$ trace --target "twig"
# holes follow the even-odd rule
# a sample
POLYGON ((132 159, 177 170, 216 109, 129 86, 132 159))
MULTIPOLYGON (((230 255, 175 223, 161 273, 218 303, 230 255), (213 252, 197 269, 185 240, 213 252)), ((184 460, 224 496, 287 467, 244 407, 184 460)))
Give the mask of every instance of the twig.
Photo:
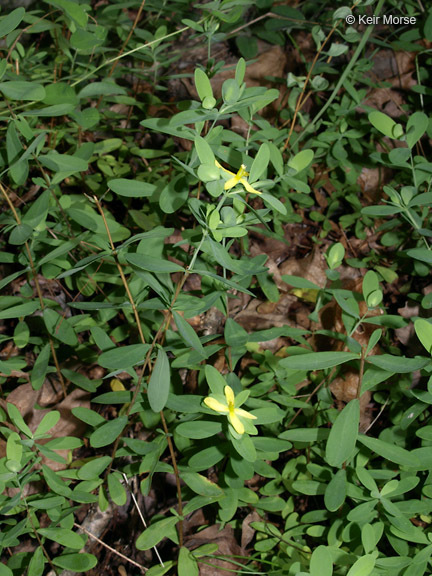
MULTIPOLYGON (((135 496, 131 488, 130 487, 127 476, 123 471, 122 475, 127 486, 129 490, 130 494, 135 506, 138 513, 143 524, 145 529, 147 529, 147 525, 143 515, 141 511, 135 496)), ((156 546, 153 547, 153 548, 158 559, 162 567, 166 567, 165 566, 160 556, 156 546)))
POLYGON ((133 297, 131 293, 125 276, 121 265, 118 259, 118 255, 113 242, 106 218, 101 205, 98 199, 94 194, 93 198, 96 205, 102 217, 112 251, 114 259, 125 289, 134 314, 141 341, 145 344, 145 339, 143 334, 140 320, 138 312, 133 297))
POLYGON ((103 546, 126 561, 132 564, 140 569, 145 573, 148 569, 140 564, 129 558, 116 550, 104 542, 96 536, 88 531, 87 529, 75 522, 74 521, 74 526, 86 533, 89 537, 95 540, 103 546))
MULTIPOLYGON (((334 25, 324 40, 316 54, 313 60, 307 75, 303 86, 302 91, 297 101, 296 106, 290 128, 287 138, 283 147, 283 152, 285 151, 289 144, 296 122, 297 116, 300 110, 303 106, 307 99, 305 96, 306 89, 308 85, 314 68, 318 60, 318 59, 327 43, 339 25, 341 21, 339 19, 334 25)), ((361 0, 358 0, 351 6, 351 10, 353 10, 361 0)))

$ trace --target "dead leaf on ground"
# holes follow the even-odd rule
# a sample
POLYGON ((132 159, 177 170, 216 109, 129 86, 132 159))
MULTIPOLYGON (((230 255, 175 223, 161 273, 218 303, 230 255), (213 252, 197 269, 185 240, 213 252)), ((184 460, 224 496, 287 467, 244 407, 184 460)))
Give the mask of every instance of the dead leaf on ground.
MULTIPOLYGON (((220 525, 213 525, 191 536, 186 539, 186 544, 189 549, 193 550, 198 547, 208 543, 216 543, 218 546, 217 554, 225 556, 238 556, 245 555, 244 551, 236 541, 233 528, 228 524, 220 531, 220 525)), ((211 566, 206 564, 200 563, 200 576, 210 576, 227 575, 227 570, 238 571, 238 565, 232 563, 228 560, 214 559, 205 559, 211 566)))

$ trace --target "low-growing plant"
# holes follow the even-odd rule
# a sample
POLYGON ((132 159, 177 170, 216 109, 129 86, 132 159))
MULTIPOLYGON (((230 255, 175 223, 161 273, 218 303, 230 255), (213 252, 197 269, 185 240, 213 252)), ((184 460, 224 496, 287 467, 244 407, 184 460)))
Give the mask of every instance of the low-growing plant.
MULTIPOLYGON (((427 70, 422 61, 417 67, 422 110, 406 111, 398 121, 367 104, 372 62, 365 50, 373 38, 372 25, 364 33, 343 23, 349 14, 382 14, 384 1, 332 7, 316 17, 314 1, 295 8, 264 2, 217 1, 199 6, 199 12, 180 2, 89 3, 66 0, 49 0, 26 9, 19 7, 0 17, 1 58, 0 63, 1 120, 0 169, 2 266, 0 382, 2 389, 0 462, 1 576, 38 576, 65 571, 98 573, 101 560, 88 547, 95 535, 78 523, 76 514, 91 504, 103 512, 128 506, 129 493, 137 507, 158 488, 163 498, 134 538, 132 559, 106 544, 107 550, 152 576, 168 573, 193 576, 206 564, 228 559, 231 573, 325 576, 421 576, 431 570, 431 467, 432 331, 429 313, 431 166, 427 159, 431 122, 425 111, 427 70), (258 56, 258 38, 277 45, 298 42, 297 31, 309 34, 316 53, 312 61, 285 78, 248 84, 247 59, 258 56), (296 226, 308 228, 308 250, 320 251, 320 274, 279 273, 271 255, 254 248, 256 235, 287 246, 285 231, 296 226), (223 557, 216 542, 194 547, 186 522, 198 510, 205 511, 200 524, 252 533, 237 556, 223 557), (306 312, 303 324, 282 316, 267 328, 246 325, 239 314, 252 298, 276 307, 283 298, 298 299, 306 312), (368 165, 392 171, 380 197, 372 201, 362 195, 357 181, 368 155, 368 165), (187 72, 177 72, 183 41, 205 45, 205 60, 187 72), (28 414, 17 407, 17 390, 26 395, 55 389, 44 417, 41 396, 28 414), (191 77, 190 97, 171 104, 168 81, 191 77), (240 54, 226 66, 217 56, 216 46, 233 38, 240 54), (371 252, 354 248, 374 235, 371 252), (409 317, 399 311, 408 300, 416 307, 409 317), (219 93, 212 81, 228 68, 219 93), (70 434, 59 432, 58 424, 74 421, 70 434), (319 200, 323 180, 331 192, 319 200), (129 485, 137 478, 140 493, 129 485)), ((398 40, 405 50, 431 35, 431 14, 426 23, 398 40)), ((392 6, 411 16, 420 13, 417 5, 392 6)), ((299 241, 289 254, 298 258, 304 248, 299 241)))

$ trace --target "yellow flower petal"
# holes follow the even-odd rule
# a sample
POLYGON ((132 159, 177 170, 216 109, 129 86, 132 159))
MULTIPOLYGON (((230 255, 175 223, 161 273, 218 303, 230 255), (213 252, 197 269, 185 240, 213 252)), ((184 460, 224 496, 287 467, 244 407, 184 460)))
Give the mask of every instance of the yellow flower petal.
POLYGON ((230 405, 234 406, 234 393, 231 387, 227 385, 224 389, 225 397, 227 401, 228 407, 230 407, 230 405))
POLYGON ((257 417, 244 410, 240 408, 236 408, 235 411, 236 414, 241 417, 249 419, 257 419, 257 417))
POLYGON ((216 411, 217 412, 225 414, 229 413, 229 409, 227 405, 225 405, 218 401, 214 398, 210 397, 206 397, 204 400, 204 404, 212 410, 216 411))
POLYGON ((248 182, 245 178, 241 178, 240 181, 240 182, 245 188, 249 193, 257 194, 260 195, 261 193, 261 192, 253 188, 248 182))
POLYGON ((244 432, 244 426, 238 417, 235 413, 229 413, 228 418, 233 427, 238 434, 243 434, 244 432))
POLYGON ((216 160, 215 161, 215 165, 219 168, 223 170, 225 172, 229 174, 234 177, 237 175, 226 169, 216 160))
POLYGON ((231 189, 232 188, 238 184, 239 180, 239 179, 235 174, 234 177, 225 182, 224 189, 227 190, 231 189))

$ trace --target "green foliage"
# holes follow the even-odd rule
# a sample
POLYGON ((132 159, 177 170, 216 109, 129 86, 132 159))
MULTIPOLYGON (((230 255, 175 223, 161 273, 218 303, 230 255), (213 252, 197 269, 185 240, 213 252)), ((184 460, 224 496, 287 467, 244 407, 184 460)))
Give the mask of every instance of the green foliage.
POLYGON ((383 1, 321 7, 309 0, 294 8, 280 3, 218 0, 191 8, 187 2, 145 3, 135 24, 130 18, 140 3, 99 3, 47 0, 0 13, 0 130, 1 253, 0 340, 0 383, 4 402, 0 415, 3 456, 0 460, 0 575, 41 576, 49 569, 90 572, 99 560, 86 551, 87 537, 74 528, 74 513, 83 505, 128 507, 128 478, 136 477, 143 496, 176 477, 176 504, 159 508, 133 544, 136 550, 157 549, 147 574, 194 575, 219 552, 213 543, 191 551, 184 545, 183 520, 201 507, 207 520, 247 532, 243 519, 254 510, 247 558, 229 558, 239 572, 321 576, 416 576, 431 572, 432 461, 430 416, 432 401, 432 304, 428 284, 432 262, 431 235, 430 88, 430 54, 420 41, 432 39, 432 12, 422 15, 418 3, 390 2, 385 11, 418 19, 411 29, 373 38, 373 25, 360 32, 346 18, 383 14, 383 1), (371 108, 370 92, 382 84, 371 75, 375 46, 415 53, 416 79, 397 115, 371 108), (250 60, 260 55, 258 39, 276 46, 297 45, 299 31, 315 46, 315 60, 299 52, 299 67, 281 78, 250 79, 250 60), (286 244, 287 230, 295 240, 290 254, 305 256, 298 230, 307 230, 307 251, 319 253, 322 273, 279 273, 275 256, 256 249, 256 237, 286 244), (31 394, 52 386, 61 389, 84 433, 59 431, 69 418, 61 401, 36 420, 15 405, 13 391, 21 385, 31 394), (307 310, 307 328, 292 326, 293 308, 266 330, 243 322, 241 312, 252 298, 276 305, 287 296, 307 310), (367 195, 358 182, 365 167, 390 174, 377 194, 367 195), (186 52, 184 41, 206 45, 207 54, 189 70, 179 65, 186 52), (240 54, 233 65, 216 58, 217 47, 231 40, 240 54), (170 102, 174 84, 188 75, 190 98, 170 102), (334 390, 355 375, 355 390, 341 400, 334 390), (224 319, 207 331, 205 324, 214 311, 224 319), (79 405, 74 392, 87 392, 92 405, 79 405), (158 566, 160 543, 170 559, 158 566), (330 326, 324 322, 329 309, 337 320, 330 326), (355 289, 345 278, 358 279, 355 289))

